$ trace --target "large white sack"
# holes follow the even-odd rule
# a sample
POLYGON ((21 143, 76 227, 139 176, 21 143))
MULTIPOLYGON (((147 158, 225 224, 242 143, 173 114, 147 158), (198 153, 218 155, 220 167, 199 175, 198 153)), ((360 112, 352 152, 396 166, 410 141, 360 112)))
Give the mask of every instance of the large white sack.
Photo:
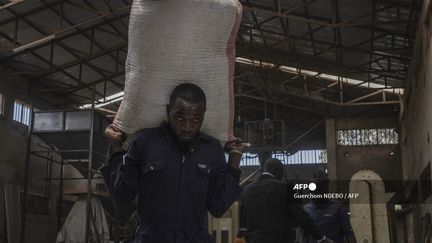
MULTIPOLYGON (((78 199, 73 206, 66 219, 61 229, 58 233, 56 242, 65 243, 85 243, 86 227, 87 207, 87 194, 80 194, 78 199)), ((99 241, 103 243, 108 242, 109 238, 110 238, 109 229, 104 209, 100 200, 96 196, 92 196, 90 201, 92 213, 91 216, 94 223, 90 222, 90 235, 92 240, 89 242, 97 242, 96 239, 99 238, 99 241)))
POLYGON ((207 97, 207 109, 202 131, 224 142, 233 137, 234 106, 233 79, 235 60, 235 41, 241 18, 242 9, 238 0, 166 0, 162 1, 148 0, 134 0, 132 7, 129 26, 129 47, 126 65, 125 95, 114 121, 114 125, 127 134, 131 134, 143 128, 156 127, 167 117, 166 106, 169 102, 169 95, 176 85, 186 82, 194 83, 203 89, 207 97))

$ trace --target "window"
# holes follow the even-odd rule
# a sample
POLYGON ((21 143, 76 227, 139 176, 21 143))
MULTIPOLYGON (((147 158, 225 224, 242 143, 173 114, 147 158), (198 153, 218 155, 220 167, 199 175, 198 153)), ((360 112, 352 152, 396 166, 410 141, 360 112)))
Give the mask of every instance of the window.
POLYGON ((291 155, 285 152, 273 152, 272 157, 272 158, 276 158, 280 160, 285 164, 316 164, 327 163, 327 151, 325 150, 301 150, 291 155))
POLYGON ((5 99, 4 95, 0 94, 0 115, 4 115, 4 107, 5 99))
POLYGON ((31 117, 30 118, 31 112, 30 106, 18 100, 15 100, 14 107, 13 120, 21 123, 25 125, 29 125, 31 117))
MULTIPOLYGON (((280 160, 284 165, 293 164, 318 164, 327 163, 327 150, 301 150, 291 155, 284 151, 272 151, 272 158, 276 158, 280 160)), ((256 154, 246 152, 243 155, 240 162, 240 166, 260 166, 259 156, 256 154)))
POLYGON ((399 143, 397 130, 393 128, 388 128, 384 129, 370 129, 348 130, 341 130, 337 131, 337 144, 345 146, 362 146, 366 145, 389 144, 397 144, 399 143))

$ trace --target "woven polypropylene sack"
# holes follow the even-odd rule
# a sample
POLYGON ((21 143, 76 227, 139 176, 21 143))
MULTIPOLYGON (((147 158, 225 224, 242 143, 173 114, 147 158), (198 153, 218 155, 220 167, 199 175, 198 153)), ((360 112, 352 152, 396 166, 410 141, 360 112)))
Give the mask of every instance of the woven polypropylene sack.
POLYGON ((131 10, 129 28, 129 46, 126 64, 126 74, 124 98, 121 104, 114 121, 116 127, 127 134, 131 134, 143 128, 156 127, 167 117, 166 106, 169 102, 169 95, 177 84, 187 82, 194 83, 203 89, 207 98, 207 109, 204 122, 201 130, 223 142, 229 140, 233 135, 232 127, 234 118, 234 108, 233 79, 235 60, 235 41, 241 18, 242 9, 238 0, 170 0, 159 1, 150 0, 134 0, 131 10))

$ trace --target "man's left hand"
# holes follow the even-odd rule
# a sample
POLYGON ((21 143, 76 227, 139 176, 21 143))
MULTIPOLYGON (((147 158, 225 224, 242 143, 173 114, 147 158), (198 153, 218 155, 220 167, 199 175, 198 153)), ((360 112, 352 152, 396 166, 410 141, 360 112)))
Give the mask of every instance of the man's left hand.
POLYGON ((242 153, 243 153, 246 148, 250 146, 250 144, 248 143, 242 143, 242 141, 241 139, 237 139, 237 140, 227 142, 225 146, 225 151, 228 153, 230 153, 230 151, 238 151, 242 153))
POLYGON ((325 240, 321 242, 323 243, 334 243, 334 241, 330 239, 325 239, 325 240))
POLYGON ((229 154, 228 162, 231 166, 235 168, 239 168, 241 158, 243 153, 246 148, 250 146, 250 144, 246 143, 241 143, 243 142, 239 139, 237 140, 231 141, 226 143, 225 147, 225 151, 229 154))

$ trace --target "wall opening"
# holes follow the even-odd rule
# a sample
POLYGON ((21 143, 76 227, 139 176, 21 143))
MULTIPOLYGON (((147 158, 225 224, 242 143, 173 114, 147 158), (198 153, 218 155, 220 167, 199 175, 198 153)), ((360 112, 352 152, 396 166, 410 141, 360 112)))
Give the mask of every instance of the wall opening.
POLYGON ((382 129, 365 129, 343 130, 338 130, 336 136, 337 134, 337 144, 344 146, 361 146, 372 145, 395 144, 399 144, 399 135, 396 128, 384 128, 382 129))
POLYGON ((21 101, 17 100, 16 99, 14 105, 13 120, 28 126, 30 122, 31 116, 30 118, 31 112, 31 110, 29 105, 21 101))

